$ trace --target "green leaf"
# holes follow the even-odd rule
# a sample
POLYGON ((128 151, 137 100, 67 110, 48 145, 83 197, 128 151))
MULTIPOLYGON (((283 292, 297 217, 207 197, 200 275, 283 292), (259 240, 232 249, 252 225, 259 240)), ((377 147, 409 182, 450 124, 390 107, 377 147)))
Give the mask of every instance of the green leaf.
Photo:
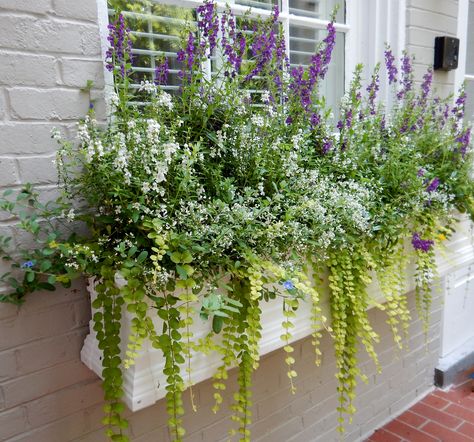
POLYGON ((173 262, 177 264, 181 263, 181 254, 178 252, 174 252, 172 253, 171 253, 170 257, 172 261, 173 262))
POLYGON ((29 272, 26 273, 26 280, 29 282, 33 282, 35 280, 35 276, 36 276, 34 272, 29 271, 29 272))
POLYGON ((214 332, 214 333, 218 334, 221 332, 223 325, 223 318, 218 316, 215 316, 213 317, 212 328, 214 332))
POLYGON ((187 264, 193 261, 193 258, 191 253, 187 250, 182 254, 182 263, 187 264))
POLYGON ((229 316, 228 314, 219 310, 217 310, 213 312, 215 316, 223 317, 228 318, 229 316))
POLYGON ((183 266, 179 265, 177 265, 176 268, 177 272, 182 280, 183 280, 187 279, 188 275, 187 271, 186 270, 183 266))
POLYGON ((148 253, 147 251, 143 251, 138 255, 137 260, 137 262, 140 263, 144 262, 148 255, 148 253))
POLYGON ((51 261, 47 260, 46 260, 42 262, 40 266, 40 270, 41 272, 45 272, 49 270, 52 266, 52 265, 51 261))

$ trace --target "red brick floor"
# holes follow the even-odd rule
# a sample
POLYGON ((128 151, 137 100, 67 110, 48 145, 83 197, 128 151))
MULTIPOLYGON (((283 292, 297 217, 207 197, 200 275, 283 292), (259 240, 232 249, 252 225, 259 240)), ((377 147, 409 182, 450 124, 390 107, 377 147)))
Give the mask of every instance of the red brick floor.
POLYGON ((366 442, 463 442, 474 441, 474 394, 471 390, 471 380, 446 391, 435 390, 395 419, 373 433, 366 442))

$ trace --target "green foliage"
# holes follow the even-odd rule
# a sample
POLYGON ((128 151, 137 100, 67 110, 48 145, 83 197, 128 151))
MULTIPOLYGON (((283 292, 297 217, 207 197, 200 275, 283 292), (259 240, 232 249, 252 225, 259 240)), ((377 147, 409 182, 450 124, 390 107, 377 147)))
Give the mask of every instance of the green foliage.
MULTIPOLYGON (((61 145, 57 158, 61 196, 45 204, 31 185, 0 197, 0 209, 31 241, 34 247, 22 247, 7 236, 0 236, 0 254, 13 268, 1 278, 12 290, 0 297, 0 301, 21 303, 30 292, 54 289, 56 283, 67 287, 81 275, 95 277, 94 328, 102 352, 107 434, 113 440, 125 441, 127 422, 122 416, 123 372, 135 362, 146 340, 163 353, 167 409, 172 439, 183 441, 183 393, 189 386, 193 410, 192 361, 195 352, 219 352, 222 362, 213 377, 215 412, 221 407, 229 368, 238 367, 238 386, 231 409, 235 427, 230 434, 249 442, 252 417, 251 383, 253 370, 258 369, 262 311, 265 301, 281 302, 283 318, 281 335, 291 392, 295 391, 294 329, 300 304, 311 302, 312 339, 316 364, 320 364, 322 327, 334 337, 339 395, 339 430, 343 430, 346 414, 352 415, 357 378, 365 378, 358 365, 357 347, 360 342, 378 366, 375 344, 379 339, 368 320, 367 309, 375 305, 385 311, 397 345, 402 347, 410 319, 405 292, 405 275, 409 260, 416 260, 416 305, 427 330, 435 263, 435 248, 453 231, 455 209, 473 215, 474 189, 469 128, 462 126, 463 91, 454 106, 430 93, 429 72, 420 90, 414 87, 407 57, 400 80, 393 84, 394 107, 388 112, 376 99, 380 66, 375 69, 367 94, 362 94, 361 66, 356 69, 351 87, 341 102, 341 120, 335 124, 319 90, 335 33, 330 23, 327 38, 314 57, 322 65, 288 72, 275 15, 265 21, 239 17, 238 26, 255 26, 255 32, 245 33, 245 40, 233 40, 230 27, 222 31, 241 62, 237 69, 221 47, 216 75, 208 76, 208 56, 213 50, 209 33, 188 34, 188 47, 182 54, 182 94, 170 95, 147 79, 137 91, 130 86, 136 79, 128 52, 112 48, 108 62, 115 78, 115 89, 108 99, 112 115, 105 128, 97 122, 92 109, 78 127, 78 144, 52 133, 61 145), (121 354, 120 328, 124 310, 133 316, 125 354, 121 354), (367 293, 375 274, 387 303, 379 306, 367 293), (191 331, 196 319, 210 321, 208 337, 197 340, 191 331), (323 317, 321 297, 329 287, 331 319, 323 317), (258 53, 262 37, 273 44, 268 54, 258 53)), ((116 8, 168 13, 183 21, 194 18, 156 3, 119 1, 116 8)), ((212 21, 217 18, 212 3, 207 5, 212 21)), ((127 34, 117 21, 114 32, 127 34)), ((158 23, 152 31, 166 33, 158 23)), ((123 40, 116 35, 113 40, 117 46, 123 40)), ((228 27, 232 16, 226 11, 228 27)))

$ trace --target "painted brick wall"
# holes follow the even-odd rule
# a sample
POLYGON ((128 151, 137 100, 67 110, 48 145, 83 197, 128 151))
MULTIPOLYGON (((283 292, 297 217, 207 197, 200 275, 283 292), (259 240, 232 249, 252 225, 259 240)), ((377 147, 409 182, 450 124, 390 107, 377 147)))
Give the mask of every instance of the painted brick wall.
MULTIPOLYGON (((79 90, 89 78, 96 82, 98 95, 103 83, 96 7, 96 0, 0 0, 0 187, 18 187, 26 181, 37 183, 43 192, 54 192, 55 172, 51 162, 56 148, 49 135, 52 126, 58 127, 69 137, 74 131, 75 123, 87 110, 88 96, 79 90)), ((21 309, 8 305, 0 305, 0 441, 31 442, 105 441, 101 426, 102 396, 99 379, 79 361, 79 353, 90 316, 89 302, 83 284, 77 284, 72 290, 33 295, 21 309)), ((289 393, 283 354, 280 350, 264 357, 254 377, 254 441, 301 442, 339 440, 334 430, 336 423, 335 366, 330 338, 325 334, 322 345, 323 365, 319 368, 314 367, 310 339, 299 341, 296 346, 298 379, 296 396, 289 393)), ((383 372, 377 375, 373 365, 362 353, 361 360, 370 383, 360 386, 357 401, 358 412, 348 429, 347 441, 357 441, 431 389, 433 368, 437 361, 440 342, 441 303, 439 295, 435 300, 429 337, 426 346, 420 322, 414 319, 411 327, 409 349, 397 355, 382 312, 371 311, 371 318, 383 340, 378 346, 383 372)), ((408 4, 407 17, 408 49, 418 55, 417 69, 431 63, 433 37, 441 31, 454 33, 456 10, 454 1, 410 0, 408 4)), ((194 388, 199 412, 187 414, 184 421, 190 433, 187 441, 211 442, 224 439, 229 422, 225 409, 231 398, 227 397, 222 412, 212 415, 212 390, 210 382, 204 382, 194 388)), ((130 416, 132 439, 137 442, 168 441, 165 405, 161 403, 130 416)), ((452 74, 436 74, 437 83, 447 92, 453 81, 452 74)), ((9 220, 0 217, 0 229, 11 229, 9 220)), ((230 376, 229 391, 235 384, 235 372, 230 376)))

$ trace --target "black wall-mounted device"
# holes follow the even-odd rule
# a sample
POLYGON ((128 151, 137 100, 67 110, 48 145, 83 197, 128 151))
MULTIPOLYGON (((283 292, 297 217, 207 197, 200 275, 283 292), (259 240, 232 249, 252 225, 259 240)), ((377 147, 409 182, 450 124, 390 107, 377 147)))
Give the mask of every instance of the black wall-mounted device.
POLYGON ((435 37, 434 64, 434 70, 442 70, 447 71, 455 69, 458 67, 459 51, 459 39, 457 38, 445 36, 435 37))

